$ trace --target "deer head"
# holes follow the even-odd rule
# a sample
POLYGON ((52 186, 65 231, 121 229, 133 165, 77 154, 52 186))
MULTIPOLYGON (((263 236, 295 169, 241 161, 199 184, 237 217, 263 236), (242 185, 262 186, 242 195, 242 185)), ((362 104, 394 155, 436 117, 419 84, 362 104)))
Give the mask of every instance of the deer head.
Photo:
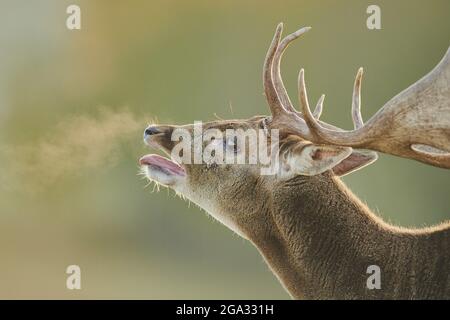
MULTIPOLYGON (((361 103, 360 92, 363 69, 359 69, 356 76, 351 107, 354 130, 346 131, 319 120, 322 110, 324 94, 320 98, 313 113, 310 109, 305 84, 303 68, 299 74, 298 83, 301 112, 295 110, 286 92, 280 73, 280 63, 283 53, 290 43, 311 28, 305 27, 287 36, 280 41, 283 25, 279 23, 264 63, 263 74, 264 90, 272 116, 258 116, 245 120, 214 121, 203 124, 203 129, 215 129, 224 133, 228 129, 264 129, 270 142, 269 129, 279 129, 279 157, 281 164, 276 175, 261 176, 258 164, 222 164, 212 166, 206 163, 196 164, 178 163, 156 155, 148 155, 141 158, 140 163, 149 179, 169 187, 202 207, 237 232, 244 236, 256 227, 255 220, 265 218, 258 215, 278 183, 300 176, 308 177, 322 174, 331 170, 335 175, 340 176, 361 168, 377 160, 377 151, 412 159, 444 168, 450 168, 450 49, 445 55, 441 62, 427 75, 389 101, 364 125, 359 108, 361 103)), ((191 134, 195 141, 194 125, 177 126, 167 125, 151 125, 145 130, 144 139, 147 144, 171 154, 177 143, 171 139, 174 130, 182 128, 191 134)), ((234 144, 223 140, 224 149, 236 148, 234 144)), ((232 150, 237 154, 241 150, 232 150)))

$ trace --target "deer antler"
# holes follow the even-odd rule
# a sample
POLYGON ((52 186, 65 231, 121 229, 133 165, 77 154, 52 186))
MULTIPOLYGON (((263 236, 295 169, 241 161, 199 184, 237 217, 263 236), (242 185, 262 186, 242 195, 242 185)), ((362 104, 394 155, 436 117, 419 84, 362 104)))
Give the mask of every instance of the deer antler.
MULTIPOLYGON (((292 41, 296 39, 312 28, 305 27, 287 36, 280 42, 281 35, 283 28, 283 24, 279 23, 276 29, 275 34, 266 56, 263 69, 263 82, 265 95, 271 111, 272 117, 271 125, 281 127, 288 129, 290 128, 293 133, 297 133, 305 137, 310 137, 310 132, 305 122, 302 118, 300 113, 296 111, 291 102, 284 86, 280 70, 280 64, 283 53, 292 41)), ((314 116, 318 119, 321 115, 324 96, 321 96, 314 112, 314 116)), ((339 128, 323 123, 331 129, 341 130, 339 128)))
POLYGON ((363 70, 359 68, 355 81, 352 102, 352 115, 354 130, 346 131, 318 120, 321 113, 324 96, 321 96, 313 114, 310 110, 304 77, 304 69, 300 70, 298 83, 301 114, 295 110, 289 100, 280 75, 280 61, 284 50, 291 42, 310 28, 303 28, 285 38, 280 42, 282 24, 279 25, 265 62, 264 71, 264 85, 267 98, 272 114, 272 126, 281 126, 315 143, 345 146, 367 149, 416 160, 443 168, 450 168, 450 47, 447 51, 440 63, 427 75, 400 93, 389 101, 364 125, 360 111, 361 102, 360 92, 363 70))

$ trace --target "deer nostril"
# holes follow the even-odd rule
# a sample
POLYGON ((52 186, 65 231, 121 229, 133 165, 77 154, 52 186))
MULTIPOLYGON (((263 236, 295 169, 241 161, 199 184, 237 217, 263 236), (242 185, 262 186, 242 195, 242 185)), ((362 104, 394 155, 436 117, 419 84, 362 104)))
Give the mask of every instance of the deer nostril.
POLYGON ((144 137, 147 136, 153 135, 156 134, 161 133, 161 131, 155 127, 148 127, 144 132, 144 137))

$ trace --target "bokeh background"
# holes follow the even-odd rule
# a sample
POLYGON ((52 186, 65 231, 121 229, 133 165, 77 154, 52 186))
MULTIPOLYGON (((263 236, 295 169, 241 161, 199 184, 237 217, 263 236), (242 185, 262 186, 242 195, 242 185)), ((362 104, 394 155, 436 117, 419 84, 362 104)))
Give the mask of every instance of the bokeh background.
MULTIPOLYGON (((254 248, 201 211, 165 190, 155 194, 138 175, 137 159, 148 151, 142 143, 142 130, 157 117, 160 122, 183 123, 214 118, 214 113, 223 118, 242 118, 268 113, 262 92, 261 72, 263 60, 277 23, 282 20, 288 33, 308 24, 314 28, 289 48, 282 65, 285 82, 292 98, 296 97, 296 76, 300 67, 305 67, 310 99, 315 102, 322 92, 327 95, 323 119, 344 128, 351 128, 350 106, 353 81, 357 68, 364 65, 363 115, 366 120, 389 99, 431 70, 444 54, 450 43, 450 4, 449 0, 419 1, 262 1, 170 1, 44 0, 38 1, 0 0, 0 298, 159 298, 263 298, 284 299, 288 297, 254 248), (82 30, 70 32, 65 25, 67 7, 70 3, 81 6, 82 30), (82 290, 66 290, 66 267, 72 264, 80 265, 82 274, 82 290), (368 30, 366 9, 371 3, 381 6, 382 30, 368 30)), ((431 167, 412 161, 382 155, 377 163, 344 179, 351 189, 386 220, 402 226, 431 225, 450 218, 450 171, 431 167)))

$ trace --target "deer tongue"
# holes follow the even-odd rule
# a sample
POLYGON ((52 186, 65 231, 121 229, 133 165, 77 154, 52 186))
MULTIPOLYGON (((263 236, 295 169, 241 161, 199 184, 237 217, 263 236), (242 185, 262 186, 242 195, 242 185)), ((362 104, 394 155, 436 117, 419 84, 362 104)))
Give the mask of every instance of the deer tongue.
POLYGON ((139 164, 142 165, 146 165, 156 167, 163 170, 163 171, 177 175, 183 176, 185 175, 185 171, 181 166, 174 162, 168 159, 158 155, 154 154, 149 154, 144 156, 139 159, 139 164))

